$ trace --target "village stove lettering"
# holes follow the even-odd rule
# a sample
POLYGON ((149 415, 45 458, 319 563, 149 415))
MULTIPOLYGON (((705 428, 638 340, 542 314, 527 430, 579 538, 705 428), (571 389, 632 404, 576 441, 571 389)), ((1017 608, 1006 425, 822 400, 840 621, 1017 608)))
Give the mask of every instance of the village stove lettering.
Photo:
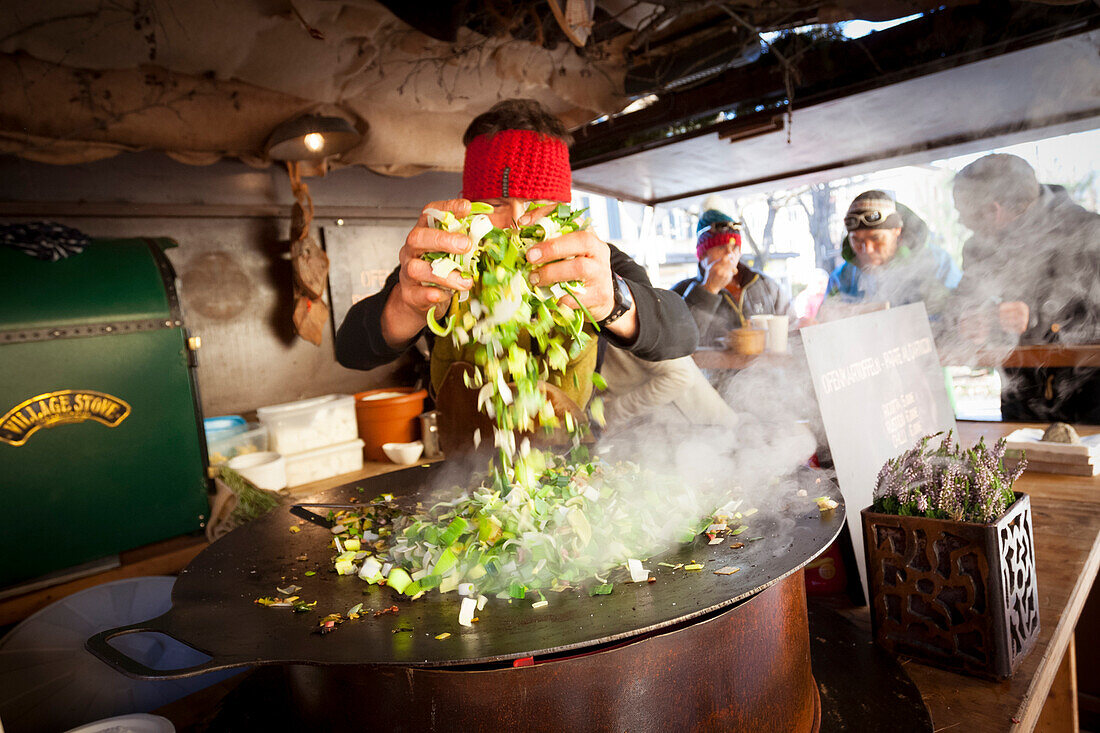
POLYGON ((131 413, 131 406, 123 400, 112 395, 92 390, 61 390, 35 396, 17 405, 0 418, 0 440, 14 446, 22 446, 33 433, 44 427, 49 428, 58 425, 80 422, 91 419, 113 428, 118 426, 131 413))
POLYGON ((844 366, 823 373, 820 378, 822 394, 830 394, 847 388, 881 374, 884 369, 895 369, 933 352, 934 346, 931 337, 922 338, 888 350, 877 356, 864 358, 844 366))

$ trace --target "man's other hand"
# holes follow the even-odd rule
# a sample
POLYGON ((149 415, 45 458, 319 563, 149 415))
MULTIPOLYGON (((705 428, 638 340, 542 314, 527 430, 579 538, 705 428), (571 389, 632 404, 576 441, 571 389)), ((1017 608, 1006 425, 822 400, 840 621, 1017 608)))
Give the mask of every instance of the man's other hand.
POLYGON ((1027 330, 1030 314, 1028 305, 1020 301, 1012 301, 999 304, 998 314, 1000 326, 1003 331, 1015 335, 1021 335, 1027 330))
MULTIPOLYGON (((428 252, 445 252, 451 254, 463 254, 470 250, 471 240, 467 235, 435 229, 429 225, 427 215, 422 211, 416 225, 412 228, 399 252, 399 279, 384 307, 382 319, 382 333, 387 343, 394 347, 407 343, 425 326, 425 315, 432 306, 437 306, 449 300, 453 291, 466 291, 472 287, 473 281, 453 271, 443 278, 434 274, 430 263, 420 258, 428 252)), ((470 201, 463 199, 431 202, 425 207, 452 212, 459 219, 470 213, 470 201)))

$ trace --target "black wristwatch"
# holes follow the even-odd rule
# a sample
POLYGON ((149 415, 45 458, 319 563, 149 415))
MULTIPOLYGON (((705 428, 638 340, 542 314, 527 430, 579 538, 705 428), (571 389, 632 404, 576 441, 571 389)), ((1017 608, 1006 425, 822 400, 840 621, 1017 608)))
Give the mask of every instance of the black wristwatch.
POLYGON ((623 278, 616 274, 613 274, 614 292, 614 306, 611 312, 603 319, 599 321, 598 326, 604 327, 614 322, 630 310, 634 303, 631 292, 627 283, 623 278))

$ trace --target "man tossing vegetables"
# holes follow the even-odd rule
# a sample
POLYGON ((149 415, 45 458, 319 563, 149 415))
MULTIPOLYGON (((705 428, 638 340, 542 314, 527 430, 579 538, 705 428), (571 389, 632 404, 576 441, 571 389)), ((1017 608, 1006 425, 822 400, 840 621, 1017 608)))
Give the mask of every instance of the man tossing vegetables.
MULTIPOLYGON (((600 240, 568 205, 571 200, 570 137, 563 124, 532 99, 505 100, 472 120, 464 135, 463 198, 428 204, 399 252, 399 264, 380 292, 351 307, 336 336, 337 361, 348 368, 371 369, 395 360, 426 332, 431 346, 431 375, 444 451, 462 453, 474 447, 492 429, 485 413, 485 367, 501 380, 496 390, 522 405, 522 391, 535 383, 566 422, 583 419, 583 407, 589 401, 604 339, 650 362, 692 354, 698 341, 697 328, 684 302, 672 292, 652 287, 644 269, 617 248, 600 240), (554 367, 551 374, 524 367, 527 352, 540 354, 554 367)), ((530 427, 521 420, 511 427, 530 427)))

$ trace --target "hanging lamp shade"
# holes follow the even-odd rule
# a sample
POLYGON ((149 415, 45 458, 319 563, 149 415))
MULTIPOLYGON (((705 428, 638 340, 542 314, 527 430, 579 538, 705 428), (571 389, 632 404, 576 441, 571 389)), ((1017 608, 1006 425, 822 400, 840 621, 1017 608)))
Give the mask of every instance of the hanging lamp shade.
POLYGON ((274 160, 294 161, 319 160, 345 152, 355 146, 362 137, 349 122, 341 117, 316 115, 304 115, 285 122, 276 127, 266 145, 267 155, 274 160))

